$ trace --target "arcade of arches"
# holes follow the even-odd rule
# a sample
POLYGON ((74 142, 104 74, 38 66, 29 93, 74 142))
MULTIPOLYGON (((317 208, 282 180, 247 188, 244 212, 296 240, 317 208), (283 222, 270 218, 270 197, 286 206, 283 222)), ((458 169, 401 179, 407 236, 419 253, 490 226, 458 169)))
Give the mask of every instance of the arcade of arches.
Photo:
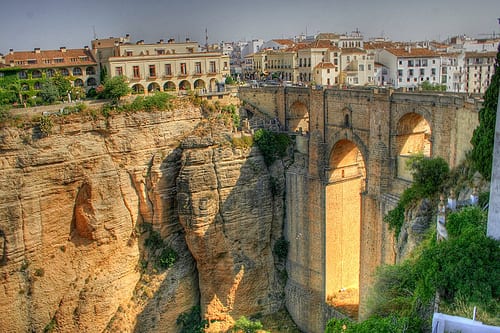
POLYGON ((326 188, 326 250, 325 293, 327 303, 336 307, 342 308, 352 316, 357 316, 359 301, 360 251, 361 215, 361 193, 365 191, 366 170, 363 157, 356 144, 348 140, 341 140, 333 146, 329 161, 329 179, 326 188))
POLYGON ((147 91, 149 93, 160 91, 173 91, 177 90, 182 91, 188 91, 193 89, 200 93, 212 92, 216 92, 218 88, 218 81, 215 79, 211 79, 208 84, 202 79, 196 79, 193 84, 187 80, 183 80, 178 83, 178 85, 172 81, 167 81, 161 85, 156 82, 151 82, 146 86, 140 83, 136 83, 131 86, 132 92, 135 94, 143 94, 147 91))

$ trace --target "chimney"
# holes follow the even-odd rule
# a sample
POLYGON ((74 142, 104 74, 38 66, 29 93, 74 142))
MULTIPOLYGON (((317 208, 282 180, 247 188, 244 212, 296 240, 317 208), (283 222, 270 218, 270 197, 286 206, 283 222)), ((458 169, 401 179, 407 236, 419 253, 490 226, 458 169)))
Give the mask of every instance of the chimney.
POLYGON ((84 50, 87 51, 89 51, 89 46, 84 46, 84 50))
POLYGON ((186 42, 190 42, 190 38, 186 38, 185 40, 186 42))
POLYGON ((9 53, 11 56, 14 52, 14 49, 10 48, 12 49, 9 49, 9 53))
POLYGON ((168 40, 168 43, 174 43, 175 41, 175 39, 171 38, 168 40))
POLYGON ((40 52, 40 48, 34 48, 34 52, 37 54, 41 53, 40 52))
POLYGON ((144 40, 140 40, 135 44, 139 45, 143 45, 144 44, 144 40))
POLYGON ((160 39, 159 42, 159 44, 163 44, 164 43, 164 39, 160 39))
POLYGON ((60 51, 63 53, 67 52, 66 51, 66 47, 60 47, 60 51))

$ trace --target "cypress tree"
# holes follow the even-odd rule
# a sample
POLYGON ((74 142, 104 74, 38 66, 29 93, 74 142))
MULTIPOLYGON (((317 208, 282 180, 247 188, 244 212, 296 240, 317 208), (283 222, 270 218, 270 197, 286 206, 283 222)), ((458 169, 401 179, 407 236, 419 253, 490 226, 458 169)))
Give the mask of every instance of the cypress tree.
POLYGON ((500 77, 500 43, 499 45, 494 68, 495 71, 490 84, 484 95, 484 102, 479 112, 479 125, 475 130, 471 142, 473 146, 471 153, 472 164, 475 169, 480 172, 485 179, 491 180, 494 141, 496 118, 496 114, 499 95, 500 77))

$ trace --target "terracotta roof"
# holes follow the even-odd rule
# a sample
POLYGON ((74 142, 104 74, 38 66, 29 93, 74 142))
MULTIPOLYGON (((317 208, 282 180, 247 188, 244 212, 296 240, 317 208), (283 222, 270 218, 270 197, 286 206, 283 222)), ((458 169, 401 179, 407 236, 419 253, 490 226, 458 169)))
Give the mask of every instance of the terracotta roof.
POLYGON ((491 58, 495 58, 497 54, 497 52, 493 51, 489 52, 466 52, 465 55, 466 58, 486 58, 484 57, 491 58))
POLYGON ((316 37, 317 40, 321 39, 330 40, 338 39, 341 37, 337 34, 333 33, 319 33, 316 37))
POLYGON ((370 42, 370 41, 364 43, 364 49, 384 49, 395 48, 399 47, 400 43, 394 42, 370 42))
POLYGON ((320 62, 322 63, 318 63, 315 67, 315 68, 320 69, 328 69, 335 68, 335 64, 334 66, 331 62, 320 62))
POLYGON ((5 56, 5 64, 22 68, 52 68, 74 66, 87 66, 98 65, 89 49, 68 49, 62 48, 58 50, 42 50, 36 49, 33 51, 13 51, 5 56))
POLYGON ((295 44, 292 40, 286 39, 273 39, 273 41, 277 43, 282 45, 293 46, 295 44))
POLYGON ((397 48, 387 49, 387 51, 394 55, 398 57, 405 58, 432 57, 438 57, 439 55, 434 51, 424 48, 417 48, 413 47, 411 48, 397 48))
POLYGON ((355 53, 358 54, 362 53, 366 53, 366 50, 359 48, 342 48, 341 50, 342 54, 351 54, 355 53))

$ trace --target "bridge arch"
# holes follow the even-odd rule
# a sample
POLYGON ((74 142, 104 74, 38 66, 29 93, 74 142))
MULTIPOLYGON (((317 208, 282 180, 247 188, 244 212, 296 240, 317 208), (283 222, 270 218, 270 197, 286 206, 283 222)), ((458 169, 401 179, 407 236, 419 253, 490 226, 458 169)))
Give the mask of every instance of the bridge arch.
POLYGON ((309 111, 306 105, 300 101, 296 101, 292 103, 290 109, 289 114, 287 118, 288 124, 288 130, 292 132, 298 132, 302 131, 309 132, 309 111))
POLYGON ((398 121, 396 129, 396 140, 395 145, 397 149, 397 173, 398 177, 411 181, 413 179, 409 169, 407 168, 406 163, 412 155, 421 154, 429 158, 432 154, 432 132, 430 124, 423 115, 415 112, 405 113, 398 121))
POLYGON ((361 238, 362 194, 365 190, 367 174, 365 163, 366 159, 361 150, 354 141, 344 138, 335 142, 329 155, 325 203, 326 236, 325 241, 325 301, 330 305, 343 308, 353 316, 357 315, 359 305, 361 238))

